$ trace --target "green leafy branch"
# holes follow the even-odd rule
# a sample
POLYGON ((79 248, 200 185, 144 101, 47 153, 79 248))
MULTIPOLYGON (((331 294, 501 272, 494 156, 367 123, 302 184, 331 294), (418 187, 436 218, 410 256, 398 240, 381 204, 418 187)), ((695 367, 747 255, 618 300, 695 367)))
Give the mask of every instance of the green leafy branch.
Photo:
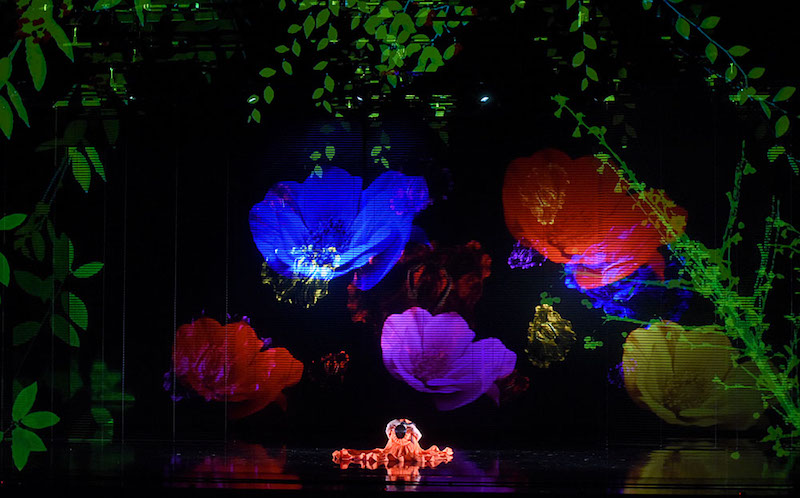
POLYGON ((683 271, 693 283, 694 290, 714 304, 718 315, 723 322, 726 335, 742 341, 741 356, 750 358, 759 370, 758 382, 770 392, 775 403, 771 406, 782 418, 787 425, 800 429, 800 407, 793 388, 795 384, 785 375, 779 375, 771 362, 772 348, 763 341, 763 335, 770 325, 765 321, 764 302, 766 294, 771 288, 771 282, 775 275, 770 268, 771 256, 762 251, 770 252, 769 241, 778 222, 777 205, 773 209, 774 215, 768 223, 765 243, 759 247, 762 252, 762 260, 757 277, 753 296, 742 296, 725 281, 725 271, 715 254, 683 233, 666 204, 656 195, 649 195, 643 182, 639 182, 626 163, 605 140, 605 127, 592 126, 586 123, 584 114, 576 112, 567 105, 568 97, 557 95, 551 98, 559 105, 554 115, 560 118, 565 109, 577 122, 576 131, 579 136, 581 131, 595 137, 599 143, 616 161, 616 165, 609 163, 604 166, 612 169, 624 183, 629 194, 637 198, 639 207, 649 216, 654 215, 660 222, 658 226, 665 243, 672 240, 668 247, 684 264, 683 271))
MULTIPOLYGON (((0 59, 0 89, 6 88, 8 100, 0 94, 0 129, 9 140, 13 132, 14 116, 11 106, 26 126, 30 126, 28 114, 20 94, 9 80, 12 74, 14 58, 19 48, 24 45, 26 62, 36 91, 40 91, 46 81, 47 65, 41 46, 52 38, 63 53, 73 62, 74 58, 72 43, 53 17, 55 8, 50 0, 16 0, 17 9, 20 13, 20 27, 16 34, 18 41, 7 56, 0 59)), ((58 11, 63 14, 71 9, 71 2, 62 2, 64 7, 58 11)))
POLYGON ((56 414, 48 411, 41 411, 31 412, 37 395, 38 383, 34 382, 20 391, 15 400, 12 407, 12 423, 10 427, 0 433, 0 442, 10 439, 11 445, 12 457, 15 467, 21 471, 27 464, 31 452, 45 452, 46 448, 41 438, 33 431, 50 427, 58 423, 60 419, 56 414))
MULTIPOLYGON (((281 73, 292 77, 303 53, 320 53, 339 44, 352 61, 359 61, 361 51, 380 55, 380 60, 363 66, 357 62, 353 64, 353 77, 362 79, 376 73, 393 88, 405 80, 403 69, 413 56, 417 63, 412 72, 434 72, 457 53, 458 47, 454 40, 442 53, 434 41, 454 28, 467 24, 467 17, 474 15, 474 8, 443 1, 437 7, 417 6, 416 12, 409 12, 409 8, 417 3, 408 1, 403 6, 398 0, 386 0, 376 3, 363 0, 348 2, 333 0, 322 2, 307 0, 281 0, 277 6, 282 12, 290 5, 294 5, 299 16, 297 23, 290 24, 286 30, 292 39, 275 47, 276 52, 284 56, 278 67, 267 66, 260 70, 259 75, 269 80, 281 73), (343 40, 340 33, 347 33, 343 40), (343 25, 349 20, 349 28, 343 25), (305 14, 304 21, 298 21, 305 14), (424 28, 431 28, 427 33, 424 28)), ((312 91, 311 97, 317 107, 321 107, 333 114, 331 99, 337 83, 329 72, 325 72, 320 85, 312 91)), ((247 102, 254 106, 262 100, 271 105, 275 96, 274 84, 268 83, 260 96, 251 94, 247 102)), ((313 71, 326 71, 332 58, 315 61, 313 71)), ((248 121, 261 122, 261 111, 254 107, 250 113, 248 121)))
POLYGON ((566 10, 571 9, 574 5, 578 6, 576 19, 572 22, 569 28, 570 33, 577 32, 582 38, 581 49, 574 54, 571 60, 571 66, 576 69, 583 67, 585 75, 581 80, 580 90, 584 91, 588 88, 590 80, 595 82, 599 82, 599 77, 597 71, 587 63, 587 51, 596 51, 598 47, 597 39, 585 30, 585 26, 591 19, 590 8, 576 0, 566 0, 566 10))
MULTIPOLYGON (((763 77, 766 68, 757 66, 746 71, 739 62, 738 58, 747 54, 751 49, 741 45, 734 45, 727 49, 711 37, 707 32, 717 26, 720 20, 719 16, 709 16, 697 22, 690 19, 674 6, 681 0, 662 0, 663 4, 675 13, 677 20, 675 24, 675 30, 682 37, 688 41, 692 30, 698 31, 708 42, 705 49, 705 56, 712 65, 716 63, 721 52, 728 61, 728 66, 724 72, 725 81, 732 84, 737 81, 738 93, 732 100, 740 104, 744 104, 750 100, 757 101, 768 120, 772 120, 773 112, 777 111, 774 126, 774 133, 776 138, 783 136, 789 129, 791 123, 788 111, 781 108, 778 103, 788 100, 795 92, 796 88, 792 86, 785 86, 776 91, 772 96, 760 94, 758 90, 752 85, 750 81, 763 77)), ((645 10, 652 8, 653 0, 643 0, 642 4, 645 10)))

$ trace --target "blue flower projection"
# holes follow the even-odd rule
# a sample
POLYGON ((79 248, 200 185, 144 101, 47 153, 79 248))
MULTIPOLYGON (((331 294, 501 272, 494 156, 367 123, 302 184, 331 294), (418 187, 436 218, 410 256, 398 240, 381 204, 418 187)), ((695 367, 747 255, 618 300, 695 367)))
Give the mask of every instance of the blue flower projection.
POLYGON ((648 320, 655 317, 677 322, 688 308, 692 292, 678 287, 672 288, 661 283, 661 271, 665 275, 677 275, 680 264, 670 260, 662 271, 646 266, 641 267, 628 277, 605 286, 591 289, 582 288, 577 282, 571 265, 565 265, 566 276, 565 283, 567 287, 577 289, 588 297, 594 308, 601 309, 607 314, 625 318, 648 320))
MULTIPOLYGON (((339 168, 331 167, 318 176, 313 174, 301 183, 291 181, 281 182, 270 188, 264 199, 251 209, 249 219, 255 244, 265 259, 265 265, 282 277, 290 279, 291 285, 282 287, 284 291, 310 285, 322 290, 306 297, 306 301, 315 301, 327 292, 326 282, 358 269, 354 283, 359 289, 368 290, 380 281, 399 259, 410 237, 414 216, 429 204, 428 188, 424 178, 404 175, 395 171, 385 172, 372 182, 366 190, 362 190, 362 179, 339 168)), ((282 292, 276 285, 276 294, 282 292)))

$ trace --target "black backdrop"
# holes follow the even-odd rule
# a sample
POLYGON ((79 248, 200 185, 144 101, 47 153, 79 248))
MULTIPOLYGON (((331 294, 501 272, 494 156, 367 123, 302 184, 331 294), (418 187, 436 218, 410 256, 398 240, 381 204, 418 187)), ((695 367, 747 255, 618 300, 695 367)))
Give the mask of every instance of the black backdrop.
MULTIPOLYGON (((458 105, 448 117, 449 145, 445 146, 427 125, 423 109, 407 107, 400 92, 381 108, 380 128, 371 127, 365 111, 348 116, 350 132, 311 107, 305 85, 287 88, 259 125, 245 124, 247 94, 258 93, 258 47, 221 65, 209 84, 193 64, 143 65, 126 74, 135 101, 119 108, 122 129, 117 145, 103 149, 109 183, 86 194, 68 177, 55 202, 55 222, 74 239, 79 261, 104 260, 102 278, 78 283, 91 313, 88 335, 77 357, 84 376, 92 360, 102 356, 111 368, 124 371, 124 389, 136 398, 116 412, 115 436, 129 440, 188 440, 237 439, 294 446, 367 447, 383 444, 382 426, 394 417, 415 419, 425 435, 423 443, 477 448, 663 441, 666 437, 686 435, 717 436, 716 429, 675 429, 634 405, 624 391, 608 383, 608 370, 621 360, 624 324, 604 324, 598 311, 586 310, 577 291, 564 288, 560 265, 549 263, 531 270, 510 270, 505 262, 513 241, 504 224, 500 196, 505 168, 511 160, 551 146, 576 157, 598 151, 589 139, 571 139, 573 121, 554 118, 550 94, 564 93, 598 125, 608 121, 616 109, 592 98, 613 91, 580 94, 576 75, 566 67, 556 74, 531 33, 546 30, 546 17, 532 2, 520 16, 505 16, 507 6, 483 7, 481 17, 458 36, 465 49, 439 73, 419 78, 411 93, 452 93, 458 105), (486 397, 453 412, 437 412, 428 398, 390 376, 381 363, 379 337, 370 327, 352 323, 346 308, 346 277, 332 281, 330 295, 309 311, 278 303, 260 280, 261 257, 252 241, 247 219, 249 209, 279 180, 303 180, 310 172, 309 154, 329 143, 336 147, 335 164, 370 181, 380 172, 368 155, 383 129, 392 138, 391 167, 426 177, 437 201, 416 219, 432 240, 455 244, 477 239, 492 258, 492 271, 476 311, 477 337, 498 337, 518 355, 517 367, 532 383, 523 396, 497 407, 486 397), (161 384, 169 367, 174 328, 204 314, 217 320, 247 315, 256 330, 307 364, 326 353, 346 349, 352 362, 342 386, 324 388, 305 379, 286 391, 290 403, 285 413, 274 405, 242 421, 226 422, 223 407, 200 400, 173 402, 161 384), (524 351, 527 324, 542 291, 562 298, 558 311, 572 321, 579 338, 588 334, 606 343, 592 352, 576 345, 564 363, 540 370, 527 364, 524 351), (325 123, 335 127, 330 135, 319 132, 325 123), (485 92, 492 99, 484 105, 477 101, 485 92)), ((791 218, 794 177, 786 165, 766 165, 763 142, 755 137, 760 120, 756 112, 737 111, 722 86, 708 87, 702 64, 674 58, 675 48, 659 38, 672 30, 671 23, 637 11, 642 7, 609 2, 605 10, 620 43, 618 59, 629 69, 624 86, 637 110, 627 115, 639 136, 621 153, 644 182, 665 192, 689 212, 688 233, 709 245, 719 244, 727 215, 726 191, 730 189, 743 138, 751 144, 758 173, 745 182, 742 214, 748 238, 737 254, 744 284, 754 262, 763 219, 768 213, 770 192, 781 198, 783 217, 791 218)), ((16 129, 13 141, 0 144, 3 168, 2 211, 21 212, 38 200, 61 156, 30 152, 38 143, 60 135, 75 110, 48 107, 71 79, 86 77, 83 67, 54 64, 38 105, 31 103, 32 130, 16 129)), ((790 60, 790 21, 773 10, 736 11, 724 2, 710 2, 711 9, 725 9, 718 36, 753 48, 752 58, 767 67, 771 85, 789 84, 797 72, 790 60)), ((62 367, 77 355, 56 345, 38 344, 28 354, 9 348, 8 324, 32 311, 7 291, 3 296, 4 329, 3 374, 7 394, 13 373, 32 379, 50 376, 49 362, 62 367)), ((65 421, 54 432, 64 438, 81 420, 82 395, 68 402, 55 395, 50 402, 65 421)), ((684 318, 687 324, 711 324, 714 310, 698 301, 684 318)), ((775 314, 787 312, 788 289, 777 289, 773 302, 775 314)), ((609 142, 621 139, 621 132, 611 130, 609 142)), ((88 132, 101 136, 97 125, 88 132)))

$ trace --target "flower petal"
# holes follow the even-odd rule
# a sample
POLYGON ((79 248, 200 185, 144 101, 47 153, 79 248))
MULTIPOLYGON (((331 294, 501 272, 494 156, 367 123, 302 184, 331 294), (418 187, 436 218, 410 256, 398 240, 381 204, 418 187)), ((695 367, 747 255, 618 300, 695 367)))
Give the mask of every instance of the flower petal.
POLYGON ((322 224, 327 223, 330 219, 340 220, 349 226, 358 214, 362 195, 362 178, 351 175, 341 168, 332 167, 324 169, 322 177, 312 174, 303 182, 296 195, 296 203, 298 211, 302 216, 306 226, 313 232, 322 224))
POLYGON ((464 319, 456 313, 444 313, 432 317, 426 324, 422 334, 422 347, 427 351, 436 351, 445 356, 453 358, 461 358, 465 353, 467 348, 471 346, 475 337, 474 333, 464 319))

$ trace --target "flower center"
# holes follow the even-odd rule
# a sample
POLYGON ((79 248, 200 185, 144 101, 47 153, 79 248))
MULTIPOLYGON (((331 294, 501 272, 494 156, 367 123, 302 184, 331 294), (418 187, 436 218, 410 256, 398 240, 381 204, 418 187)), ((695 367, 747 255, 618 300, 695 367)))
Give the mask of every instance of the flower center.
POLYGON ((434 380, 441 379, 446 370, 449 365, 449 355, 444 351, 424 351, 419 353, 412 360, 415 366, 414 375, 427 386, 429 381, 434 380))
POLYGON ((343 221, 336 219, 330 219, 320 223, 316 230, 312 232, 307 244, 292 248, 290 253, 295 257, 293 265, 293 272, 297 274, 310 279, 329 280, 334 277, 334 273, 340 264, 341 258, 341 252, 346 251, 350 238, 343 221))

